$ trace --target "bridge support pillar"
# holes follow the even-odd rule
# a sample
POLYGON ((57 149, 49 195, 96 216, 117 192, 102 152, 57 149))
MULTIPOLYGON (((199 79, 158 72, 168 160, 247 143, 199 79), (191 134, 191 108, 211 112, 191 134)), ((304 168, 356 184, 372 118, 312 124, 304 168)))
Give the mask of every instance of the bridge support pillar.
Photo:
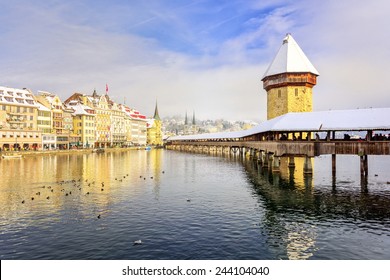
POLYGON ((304 162, 304 166, 303 170, 304 174, 311 174, 313 173, 312 164, 311 157, 307 156, 306 156, 304 162))
POLYGON ((259 151, 257 162, 258 162, 258 165, 262 166, 263 164, 263 152, 261 151, 259 151))
POLYGON ((335 178, 336 176, 336 154, 332 154, 332 178, 335 178))
POLYGON ((367 155, 364 155, 360 156, 360 167, 361 177, 367 177, 368 175, 368 159, 367 155))
POLYGON ((259 157, 259 152, 256 148, 254 151, 254 160, 257 160, 259 157))
POLYGON ((267 153, 268 157, 268 168, 271 169, 272 172, 273 162, 274 160, 273 155, 272 155, 269 153, 267 153))
POLYGON ((295 161, 294 156, 290 156, 289 159, 288 167, 291 168, 295 168, 295 161))
POLYGON ((280 172, 280 157, 274 155, 273 157, 272 172, 280 172))
POLYGON ((269 165, 269 161, 270 161, 268 152, 265 152, 264 154, 263 167, 267 168, 269 165))
POLYGON ((249 153, 250 158, 254 158, 254 149, 252 148, 250 148, 249 153))

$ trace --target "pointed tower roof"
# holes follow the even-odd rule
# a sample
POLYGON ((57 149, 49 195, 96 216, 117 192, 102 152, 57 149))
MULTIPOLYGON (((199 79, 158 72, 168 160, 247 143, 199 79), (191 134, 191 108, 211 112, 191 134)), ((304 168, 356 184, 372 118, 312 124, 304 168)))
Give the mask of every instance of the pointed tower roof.
POLYGON ((193 116, 192 125, 196 125, 195 114, 194 110, 193 112, 193 116))
POLYGON ((99 96, 96 91, 96 88, 95 88, 92 95, 93 98, 98 98, 99 96))
POLYGON ((161 120, 158 113, 157 101, 156 100, 155 112, 154 113, 154 117, 152 117, 156 120, 161 120))
POLYGON ((289 32, 283 40, 283 43, 275 57, 263 76, 263 79, 268 76, 284 73, 305 73, 309 72, 318 76, 319 73, 306 56, 302 50, 289 32))

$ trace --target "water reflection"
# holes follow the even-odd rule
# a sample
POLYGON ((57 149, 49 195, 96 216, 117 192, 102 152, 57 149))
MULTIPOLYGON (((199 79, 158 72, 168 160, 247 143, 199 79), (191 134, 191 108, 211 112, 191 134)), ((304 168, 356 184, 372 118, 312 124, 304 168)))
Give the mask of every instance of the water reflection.
POLYGON ((122 191, 121 186, 129 184, 129 180, 142 176, 155 184, 154 190, 157 196, 161 170, 161 153, 132 153, 130 157, 129 151, 101 153, 97 154, 70 154, 26 157, 22 160, 1 160, 0 165, 0 222, 3 227, 10 224, 9 220, 26 227, 33 215, 43 217, 55 217, 62 212, 73 207, 79 208, 72 213, 77 212, 77 220, 85 215, 94 215, 99 211, 103 212, 112 202, 112 197, 122 191))
POLYGON ((158 150, 149 151, 119 151, 100 154, 79 154, 27 157, 22 160, 0 160, 0 257, 4 259, 252 259, 334 259, 342 258, 361 259, 390 258, 386 249, 390 244, 390 203, 390 188, 386 183, 390 178, 389 163, 378 159, 370 161, 370 173, 365 187, 360 186, 359 163, 348 158, 339 160, 337 177, 332 185, 330 158, 316 158, 313 164, 315 168, 312 176, 303 176, 303 160, 295 159, 295 168, 288 167, 288 160, 281 159, 280 173, 273 173, 251 161, 232 156, 226 157, 158 150), (140 239, 145 242, 143 246, 132 246, 134 240, 140 239))
MULTIPOLYGON (((390 191, 384 182, 387 178, 382 178, 382 183, 374 180, 372 175, 370 182, 367 178, 363 178, 364 182, 353 179, 353 170, 346 174, 340 173, 339 180, 323 173, 327 169, 322 161, 319 165, 319 171, 309 176, 304 175, 302 171, 302 163, 296 159, 296 168, 288 168, 288 159, 281 159, 280 173, 272 173, 269 168, 265 168, 253 161, 242 161, 257 194, 265 204, 266 213, 262 222, 265 226, 269 243, 271 248, 277 248, 276 253, 281 248, 285 248, 286 252, 284 256, 279 253, 279 258, 298 259, 304 259, 311 258, 321 247, 317 244, 318 226, 343 227, 345 223, 355 225, 363 229, 378 228, 385 232, 389 226, 390 218, 390 191), (323 182, 326 177, 329 182, 323 182)), ((346 158, 344 164, 351 168, 350 158, 346 158)), ((386 165, 379 169, 383 176, 385 173, 386 165)), ((324 158, 317 159, 320 163, 324 158)))
POLYGON ((163 172, 162 167, 163 155, 162 151, 156 151, 147 153, 147 161, 146 165, 149 166, 152 172, 151 172, 153 176, 149 178, 153 180, 153 191, 155 195, 155 199, 158 200, 160 195, 160 188, 162 172, 163 172))

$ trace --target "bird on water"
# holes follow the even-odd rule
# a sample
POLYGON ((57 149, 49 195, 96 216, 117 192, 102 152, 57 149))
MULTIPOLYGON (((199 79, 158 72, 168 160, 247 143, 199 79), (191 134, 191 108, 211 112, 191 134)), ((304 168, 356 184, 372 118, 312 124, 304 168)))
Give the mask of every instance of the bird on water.
POLYGON ((138 245, 142 245, 142 240, 137 240, 133 242, 134 247, 135 246, 138 245))

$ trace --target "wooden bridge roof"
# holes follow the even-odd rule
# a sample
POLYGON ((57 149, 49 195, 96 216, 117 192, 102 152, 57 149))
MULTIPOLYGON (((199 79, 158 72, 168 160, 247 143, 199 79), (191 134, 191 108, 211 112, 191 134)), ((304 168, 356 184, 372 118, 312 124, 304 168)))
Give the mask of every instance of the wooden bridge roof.
POLYGON ((170 137, 168 140, 195 140, 241 138, 257 134, 268 132, 310 132, 333 131, 347 131, 390 130, 390 108, 371 108, 369 109, 343 110, 335 110, 314 112, 296 113, 289 113, 264 122, 248 130, 229 132, 212 133, 193 135, 187 135, 170 137))

